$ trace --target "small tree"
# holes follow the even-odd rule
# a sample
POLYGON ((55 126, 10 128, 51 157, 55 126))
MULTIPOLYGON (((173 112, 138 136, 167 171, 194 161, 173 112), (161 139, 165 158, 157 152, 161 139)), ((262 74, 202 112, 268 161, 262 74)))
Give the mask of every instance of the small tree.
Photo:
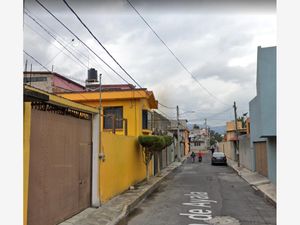
POLYGON ((211 146, 216 144, 217 142, 221 142, 223 140, 222 135, 217 132, 216 132, 212 130, 210 132, 210 144, 211 146))
POLYGON ((166 142, 166 146, 164 147, 166 147, 170 146, 173 142, 173 137, 169 136, 164 136, 165 142, 166 142))
POLYGON ((158 158, 158 173, 160 173, 160 168, 159 161, 160 161, 158 152, 162 151, 163 149, 172 144, 173 140, 173 138, 168 136, 158 136, 152 135, 154 136, 139 136, 138 139, 139 144, 142 145, 144 153, 144 162, 146 166, 147 182, 149 179, 149 163, 153 155, 153 154, 157 154, 158 158))

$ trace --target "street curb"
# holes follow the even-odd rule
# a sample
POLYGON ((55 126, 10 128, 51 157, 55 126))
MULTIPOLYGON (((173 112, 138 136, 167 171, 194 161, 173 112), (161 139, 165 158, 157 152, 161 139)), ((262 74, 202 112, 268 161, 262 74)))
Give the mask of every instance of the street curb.
POLYGON ((120 215, 115 219, 108 224, 109 225, 116 225, 126 218, 136 207, 152 193, 158 188, 162 181, 176 169, 182 165, 186 159, 186 157, 184 157, 180 164, 177 166, 173 168, 172 168, 168 171, 157 181, 144 192, 136 198, 133 202, 129 204, 124 206, 120 215))
POLYGON ((274 200, 269 196, 265 193, 258 187, 260 185, 252 185, 241 175, 240 171, 233 166, 232 165, 231 163, 228 163, 228 167, 229 165, 238 175, 239 176, 249 184, 254 190, 254 191, 264 198, 266 200, 276 208, 277 206, 277 202, 274 200))
POLYGON ((277 206, 277 202, 274 200, 272 198, 262 191, 256 186, 257 190, 258 188, 257 192, 259 192, 264 198, 265 199, 276 208, 277 206))

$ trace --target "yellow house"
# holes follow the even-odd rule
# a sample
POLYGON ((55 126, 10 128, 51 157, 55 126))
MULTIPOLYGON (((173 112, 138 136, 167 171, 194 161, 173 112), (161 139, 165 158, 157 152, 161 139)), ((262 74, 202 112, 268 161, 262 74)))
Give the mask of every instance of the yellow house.
MULTIPOLYGON (((123 192, 133 185, 145 179, 146 175, 146 168, 144 162, 144 155, 137 141, 138 135, 149 135, 152 133, 151 128, 151 109, 157 109, 158 103, 154 96, 153 92, 146 89, 135 89, 125 85, 102 85, 101 98, 102 107, 101 124, 102 135, 101 136, 101 144, 99 168, 100 174, 99 184, 100 202, 105 202, 118 194, 123 192)), ((99 108, 100 93, 97 91, 88 91, 86 92, 60 93, 59 95, 70 100, 89 106, 95 107, 99 108)), ((153 167, 153 161, 150 165, 150 175, 152 175, 153 167)))
MULTIPOLYGON (((72 93, 59 96, 25 85, 24 90, 24 224, 56 224, 88 207, 96 207, 128 189, 132 185, 144 180, 146 176, 146 167, 144 163, 144 156, 140 146, 137 141, 137 136, 151 134, 150 110, 157 107, 157 102, 152 92, 145 89, 124 90, 116 91, 102 91, 102 97, 103 113, 101 121, 103 131, 100 140, 99 131, 99 92, 92 92, 72 93), (101 149, 99 144, 101 139, 101 149)), ((150 175, 153 175, 153 161, 150 165, 150 175)))
MULTIPOLYGON (((157 109, 158 103, 154 96, 153 92, 146 89, 117 89, 111 90, 111 88, 106 89, 106 85, 102 85, 101 100, 103 110, 102 111, 102 130, 105 132, 113 132, 113 114, 115 117, 115 128, 116 134, 121 134, 126 135, 125 131, 127 122, 127 136, 135 136, 151 134, 151 118, 150 109, 157 109)), ((81 92, 65 93, 57 94, 70 100, 90 106, 99 108, 100 93, 97 91, 90 91, 88 92, 81 92)))

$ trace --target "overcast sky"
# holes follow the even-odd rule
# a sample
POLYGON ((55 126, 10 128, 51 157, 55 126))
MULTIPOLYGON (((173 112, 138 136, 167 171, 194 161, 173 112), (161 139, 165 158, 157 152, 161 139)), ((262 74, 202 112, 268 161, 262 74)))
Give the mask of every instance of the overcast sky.
MULTIPOLYGON (((96 36, 118 61, 140 85, 152 91, 159 102, 172 107, 179 105, 181 118, 186 118, 192 123, 203 124, 204 118, 208 118, 208 124, 212 126, 225 125, 225 121, 233 119, 232 101, 237 101, 238 115, 249 111, 248 106, 249 101, 256 95, 256 62, 258 46, 267 47, 276 45, 276 14, 274 1, 242 1, 238 4, 234 1, 187 1, 183 4, 167 1, 163 4, 158 1, 130 1, 175 54, 192 73, 204 87, 210 91, 215 97, 207 93, 180 65, 166 48, 157 38, 125 0, 113 1, 83 1, 84 4, 70 0, 68 2, 96 36), (190 114, 186 111, 196 111, 190 114)), ((83 65, 74 58, 59 44, 26 15, 24 15, 24 49, 50 70, 54 65, 54 72, 84 81, 87 77, 87 67, 93 67, 103 74, 103 83, 125 83, 90 52, 76 39, 72 42, 73 36, 36 3, 26 1, 25 5, 27 13, 39 21, 65 46, 82 61, 83 65)), ((61 0, 49 1, 41 0, 41 2, 98 54, 128 81, 133 83, 117 66, 74 16, 61 0)), ((159 107, 159 110, 167 114, 171 118, 175 118, 176 110, 159 107)), ((27 58, 29 64, 33 63, 33 70, 45 70, 28 57, 24 55, 24 63, 27 58)))

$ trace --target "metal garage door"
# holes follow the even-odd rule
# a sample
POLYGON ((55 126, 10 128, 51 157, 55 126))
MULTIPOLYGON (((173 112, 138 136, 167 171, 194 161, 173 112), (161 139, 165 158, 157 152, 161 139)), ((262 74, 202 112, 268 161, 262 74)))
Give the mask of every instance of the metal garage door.
POLYGON ((51 112, 32 109, 30 151, 29 191, 28 206, 28 225, 54 225, 68 218, 90 206, 91 192, 91 145, 92 133, 91 120, 80 119, 67 115, 62 115, 51 112))
POLYGON ((267 153, 266 142, 257 142, 255 143, 254 143, 256 159, 256 171, 262 175, 267 177, 268 175, 267 153))

